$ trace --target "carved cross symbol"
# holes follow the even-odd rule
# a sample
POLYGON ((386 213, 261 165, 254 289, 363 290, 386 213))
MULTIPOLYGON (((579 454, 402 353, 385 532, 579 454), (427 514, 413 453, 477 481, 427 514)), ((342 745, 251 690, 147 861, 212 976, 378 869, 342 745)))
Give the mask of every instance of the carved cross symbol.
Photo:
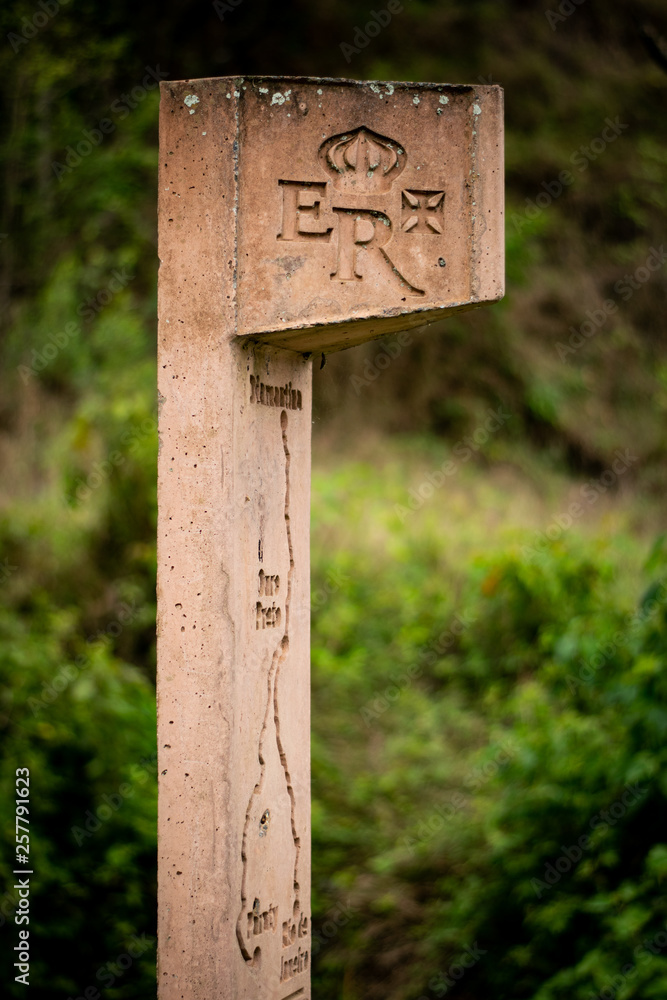
POLYGON ((418 191, 402 190, 402 211, 401 228, 402 232, 437 234, 442 234, 443 230, 444 200, 444 191, 418 191))

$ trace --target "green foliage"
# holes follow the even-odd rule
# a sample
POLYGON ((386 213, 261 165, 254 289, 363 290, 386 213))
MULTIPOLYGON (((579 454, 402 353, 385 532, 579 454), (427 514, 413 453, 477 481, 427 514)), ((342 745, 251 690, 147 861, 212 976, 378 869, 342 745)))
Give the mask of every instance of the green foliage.
MULTIPOLYGON (((369 18, 361 1, 274 10, 247 1, 221 22, 211 5, 174 0, 169 5, 81 2, 63 8, 20 45, 10 40, 39 10, 30 0, 13 0, 0 10, 3 136, 0 146, 0 354, 2 358, 0 524, 0 802, 0 940, 12 938, 15 768, 31 771, 33 996, 63 1000, 98 984, 109 1000, 154 996, 155 874, 155 347, 157 91, 126 100, 154 65, 174 79, 251 71, 503 83, 507 110, 507 298, 492 310, 453 317, 436 333, 416 335, 397 363, 353 392, 351 380, 382 347, 377 343, 333 357, 317 377, 313 581, 314 994, 320 1000, 428 1000, 448 994, 502 1000, 660 1000, 667 991, 665 780, 666 545, 660 538, 642 568, 640 554, 664 519, 645 498, 664 498, 667 359, 662 331, 666 277, 662 268, 627 298, 618 290, 664 239, 667 126, 662 111, 667 80, 643 50, 633 4, 583 5, 553 31, 543 9, 514 0, 409 4, 348 66, 337 46, 369 18), (598 477, 628 444, 640 455, 622 484, 546 545, 534 540, 570 502, 576 476, 598 477), (420 485, 481 422, 489 406, 510 414, 504 426, 433 498, 414 501, 420 485), (619 309, 571 354, 561 348, 610 297, 619 309), (629 129, 582 168, 581 152, 616 115, 629 129), (134 934, 150 943, 121 976, 107 966, 128 951, 134 934), (86 153, 86 136, 108 116, 114 129, 86 153), (364 445, 358 428, 372 426, 378 436, 364 445), (557 190, 563 169, 574 178, 557 190)), ((23 996, 4 947, 0 971, 7 996, 23 996)), ((645 0, 641 18, 667 32, 661 3, 645 0)))
MULTIPOLYGON (((413 553, 408 574, 396 560, 358 542, 358 556, 330 564, 330 543, 315 553, 315 587, 339 579, 313 622, 314 720, 314 852, 316 860, 316 989, 318 997, 338 997, 344 970, 347 997, 429 998, 444 995, 448 970, 468 948, 483 951, 460 985, 465 995, 558 1000, 574 996, 587 1000, 614 982, 621 997, 660 996, 667 976, 667 910, 660 887, 665 860, 667 690, 663 676, 667 645, 667 560, 660 542, 641 573, 630 573, 622 547, 581 535, 560 538, 534 560, 515 544, 475 560, 473 569, 450 564, 441 539, 421 513, 409 525, 384 524, 386 551, 408 543, 413 553), (343 923, 327 940, 337 916, 343 923)), ((353 507, 363 498, 369 523, 381 518, 387 502, 369 487, 358 467, 332 487, 332 476, 317 485, 353 507)))
POLYGON ((5 804, 1 833, 3 848, 0 872, 5 887, 0 906, 0 933, 11 946, 3 948, 0 966, 6 996, 22 996, 26 986, 14 983, 13 946, 18 937, 12 918, 18 895, 12 888, 16 883, 14 808, 17 767, 30 769, 29 823, 31 884, 30 905, 31 986, 44 998, 81 995, 86 987, 109 987, 105 996, 128 999, 154 993, 155 963, 154 873, 156 780, 155 713, 154 690, 137 669, 115 658, 109 642, 133 621, 128 609, 105 635, 82 643, 75 632, 76 616, 45 607, 25 624, 5 610, 0 617, 0 658, 2 761, 0 768, 0 795, 5 804), (135 934, 143 944, 129 977, 122 969, 108 966, 132 947, 135 934))

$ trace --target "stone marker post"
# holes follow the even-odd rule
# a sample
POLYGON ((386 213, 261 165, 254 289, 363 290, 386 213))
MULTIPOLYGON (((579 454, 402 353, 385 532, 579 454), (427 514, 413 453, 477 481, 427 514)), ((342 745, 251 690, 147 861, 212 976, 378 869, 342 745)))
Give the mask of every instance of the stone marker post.
POLYGON ((449 313, 501 298, 504 284, 502 92, 498 87, 356 82, 332 79, 252 77, 162 83, 160 122, 159 225, 159 523, 158 532, 159 1000, 310 1000, 309 542, 311 357, 439 319, 449 313))

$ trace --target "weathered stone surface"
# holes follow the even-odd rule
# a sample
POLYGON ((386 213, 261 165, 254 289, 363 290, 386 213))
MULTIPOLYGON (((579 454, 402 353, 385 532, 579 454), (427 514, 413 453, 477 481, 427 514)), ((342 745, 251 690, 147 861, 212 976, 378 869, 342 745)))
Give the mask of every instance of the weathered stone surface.
POLYGON ((159 347, 160 426, 158 576, 159 930, 159 995, 162 1000, 251 1000, 309 996, 310 908, 309 654, 309 526, 311 379, 310 361, 293 352, 240 341, 235 335, 234 248, 234 110, 223 94, 201 103, 195 129, 182 98, 163 92, 161 112, 159 347))
POLYGON ((238 264, 235 270, 237 296, 236 333, 303 352, 333 351, 398 330, 434 322, 451 312, 500 299, 504 291, 503 101, 500 87, 252 77, 164 85, 164 92, 194 102, 178 110, 185 128, 200 136, 202 152, 211 146, 198 127, 208 103, 229 102, 229 138, 235 142, 235 223, 238 264))
POLYGON ((299 350, 335 350, 397 330, 434 321, 454 310, 500 298, 504 291, 502 92, 500 88, 323 81, 253 79, 240 82, 233 91, 238 121, 238 201, 239 297, 238 334, 260 335, 263 340, 299 350))
POLYGON ((309 545, 311 354, 341 348, 501 297, 503 289, 502 92, 496 87, 355 83, 348 81, 254 78, 187 81, 161 85, 159 196, 159 371, 160 439, 158 501, 159 998, 165 1000, 310 1000, 309 545))

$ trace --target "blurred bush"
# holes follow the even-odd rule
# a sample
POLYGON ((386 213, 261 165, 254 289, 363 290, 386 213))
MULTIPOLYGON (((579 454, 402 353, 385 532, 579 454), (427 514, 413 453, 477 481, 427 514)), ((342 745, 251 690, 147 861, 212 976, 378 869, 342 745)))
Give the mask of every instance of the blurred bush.
MULTIPOLYGON (((384 467, 347 461, 319 466, 314 483, 313 622, 313 706, 314 994, 321 998, 432 999, 456 987, 461 996, 587 1000, 623 977, 619 997, 661 997, 667 972, 667 916, 662 881, 667 868, 665 762, 667 615, 667 544, 660 538, 642 567, 639 550, 623 526, 610 538, 595 524, 535 548, 533 531, 512 513, 511 492, 474 466, 408 518, 397 512, 433 449, 396 444, 385 450, 384 467), (491 538, 469 515, 483 494, 498 511, 501 525, 491 538)), ((16 766, 31 768, 34 987, 40 997, 79 996, 90 985, 114 985, 102 994, 127 1000, 154 992, 155 750, 154 690, 149 678, 117 653, 139 649, 152 607, 138 601, 132 571, 119 582, 103 625, 88 633, 76 602, 56 608, 52 590, 58 571, 49 535, 26 509, 21 532, 4 536, 30 566, 30 537, 42 539, 29 594, 14 573, 5 580, 7 605, 0 617, 2 797, 12 802, 16 766), (147 949, 122 977, 113 961, 127 952, 135 935, 147 949)), ((104 484, 89 513, 88 540, 109 529, 108 509, 120 500, 129 468, 104 484)), ((11 926, 14 826, 8 809, 2 825, 3 936, 11 926)), ((12 981, 8 948, 0 973, 12 981)), ((64 530, 54 515, 55 545, 64 530)))
MULTIPOLYGON (((665 544, 646 541, 664 527, 666 372, 664 267, 635 289, 627 283, 664 239, 667 121, 662 113, 667 76, 642 43, 642 32, 667 33, 663 3, 577 4, 562 24, 523 0, 414 1, 348 66, 339 48, 369 16, 365 4, 243 3, 221 22, 209 1, 65 6, 34 33, 32 0, 14 0, 0 9, 3 131, 0 144, 0 465, 0 797, 0 941, 12 935, 15 768, 31 770, 33 997, 60 1000, 97 985, 112 1000, 154 996, 155 874, 155 340, 157 92, 126 100, 151 66, 177 78, 260 71, 503 84, 507 98, 508 295, 500 307, 459 317, 411 342, 388 370, 374 365, 382 343, 335 355, 316 376, 313 588, 314 994, 320 1000, 415 1000, 445 996, 523 1000, 665 997, 665 878, 667 870, 664 779, 665 544), (542 532, 585 477, 599 477, 620 447, 638 454, 630 472, 575 525, 548 542, 542 532), (409 505, 429 469, 437 469, 492 406, 511 417, 432 500, 409 505), (596 159, 580 159, 609 118, 629 126, 596 159), (619 308, 571 353, 570 342, 610 298, 619 308), (115 129, 84 155, 69 153, 109 115, 115 129), (564 168, 575 178, 555 195, 564 168)), ((7 996, 23 996, 4 947, 0 969, 7 996)))
POLYGON ((4 995, 20 997, 27 987, 14 981, 14 945, 18 939, 13 919, 17 899, 16 853, 13 811, 17 768, 29 768, 30 900, 31 990, 40 998, 82 996, 87 988, 104 989, 104 996, 129 998, 151 996, 155 991, 155 935, 156 765, 154 688, 138 670, 114 656, 109 643, 125 629, 137 626, 133 609, 127 604, 101 636, 91 635, 85 642, 75 633, 76 617, 43 605, 24 621, 12 610, 0 613, 0 730, 2 737, 0 792, 3 801, 0 924, 3 946, 0 964, 4 995), (126 966, 125 954, 135 959, 126 966))
MULTIPOLYGON (((662 996, 667 976, 667 910, 663 889, 667 811, 665 773, 667 614, 667 551, 661 538, 641 573, 631 573, 626 557, 601 538, 566 535, 531 558, 524 533, 514 528, 514 543, 482 556, 479 536, 469 554, 475 568, 457 566, 447 557, 447 528, 436 533, 415 513, 416 524, 386 524, 387 558, 359 541, 354 555, 331 562, 330 545, 317 548, 315 586, 339 579, 313 620, 314 722, 315 992, 320 997, 433 998, 449 994, 505 1000, 662 996)), ((361 473, 355 468, 336 486, 320 478, 319 488, 339 504, 364 503, 363 522, 373 523, 387 506, 361 473)), ((316 539, 323 514, 316 504, 316 539)))

